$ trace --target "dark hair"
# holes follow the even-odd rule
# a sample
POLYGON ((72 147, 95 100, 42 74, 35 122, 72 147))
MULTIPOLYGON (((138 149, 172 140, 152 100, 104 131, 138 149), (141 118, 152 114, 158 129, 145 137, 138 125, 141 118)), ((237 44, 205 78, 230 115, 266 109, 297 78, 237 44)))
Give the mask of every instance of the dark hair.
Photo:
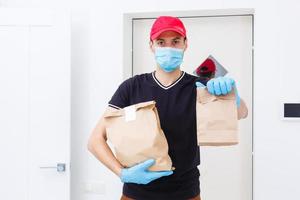
MULTIPOLYGON (((186 41, 187 37, 185 35, 184 39, 184 43, 186 41)), ((153 40, 151 38, 149 42, 153 42, 153 40)))

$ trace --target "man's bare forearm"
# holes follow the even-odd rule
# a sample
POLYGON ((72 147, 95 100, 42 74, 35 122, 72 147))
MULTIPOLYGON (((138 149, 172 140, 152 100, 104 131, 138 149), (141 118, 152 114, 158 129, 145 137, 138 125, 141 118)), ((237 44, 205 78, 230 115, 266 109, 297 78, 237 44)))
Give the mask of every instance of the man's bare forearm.
POLYGON ((103 141, 100 141, 92 145, 92 148, 89 148, 90 152, 102 163, 118 176, 120 176, 121 169, 123 168, 121 164, 119 162, 115 157, 112 152, 107 143, 103 141))
POLYGON ((119 161, 117 160, 109 146, 106 141, 107 140, 106 135, 105 124, 102 116, 101 118, 96 126, 93 131, 89 139, 88 144, 88 150, 102 163, 113 172, 118 176, 120 176, 121 170, 123 167, 119 161))

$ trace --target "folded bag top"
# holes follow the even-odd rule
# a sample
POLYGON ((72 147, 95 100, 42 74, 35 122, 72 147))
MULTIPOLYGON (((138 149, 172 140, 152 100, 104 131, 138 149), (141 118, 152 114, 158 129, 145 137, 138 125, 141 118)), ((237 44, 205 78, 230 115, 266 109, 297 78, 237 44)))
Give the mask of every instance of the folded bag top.
MULTIPOLYGON (((105 114, 104 112, 104 117, 107 118, 111 117, 124 116, 126 115, 126 109, 115 109, 111 110, 106 110, 105 114)), ((146 101, 148 102, 143 102, 136 104, 132 105, 131 107, 135 108, 135 111, 137 111, 142 108, 146 108, 148 107, 150 109, 154 108, 156 103, 155 101, 146 101)))
POLYGON ((202 88, 197 88, 197 102, 202 103, 200 104, 205 104, 210 102, 218 100, 218 99, 223 100, 234 100, 236 98, 235 95, 234 90, 232 90, 229 94, 225 95, 220 95, 218 96, 210 94, 207 90, 208 89, 202 88))

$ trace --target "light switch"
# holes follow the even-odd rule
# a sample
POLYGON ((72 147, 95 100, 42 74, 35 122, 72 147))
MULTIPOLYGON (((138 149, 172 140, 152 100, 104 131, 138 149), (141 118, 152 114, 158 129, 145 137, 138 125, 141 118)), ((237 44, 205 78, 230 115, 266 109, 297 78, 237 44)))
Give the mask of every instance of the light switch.
POLYGON ((100 194, 102 195, 106 193, 106 189, 105 185, 106 186, 104 182, 100 181, 89 181, 84 183, 84 191, 87 193, 100 194))

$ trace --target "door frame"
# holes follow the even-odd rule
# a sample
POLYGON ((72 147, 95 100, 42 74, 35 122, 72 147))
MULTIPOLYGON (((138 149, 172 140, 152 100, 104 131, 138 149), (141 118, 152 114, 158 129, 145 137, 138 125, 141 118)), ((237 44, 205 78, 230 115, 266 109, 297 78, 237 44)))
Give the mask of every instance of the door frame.
POLYGON ((252 200, 254 200, 254 27, 254 20, 255 8, 240 8, 238 9, 212 9, 196 10, 174 11, 147 12, 143 12, 125 13, 123 15, 123 80, 124 80, 133 76, 133 24, 134 20, 149 19, 155 19, 161 15, 165 15, 176 16, 181 18, 206 17, 223 17, 230 16, 228 17, 235 16, 248 16, 252 17, 252 72, 251 77, 252 75, 252 111, 251 109, 252 115, 252 139, 251 143, 252 147, 252 183, 251 187, 252 193, 252 200))

